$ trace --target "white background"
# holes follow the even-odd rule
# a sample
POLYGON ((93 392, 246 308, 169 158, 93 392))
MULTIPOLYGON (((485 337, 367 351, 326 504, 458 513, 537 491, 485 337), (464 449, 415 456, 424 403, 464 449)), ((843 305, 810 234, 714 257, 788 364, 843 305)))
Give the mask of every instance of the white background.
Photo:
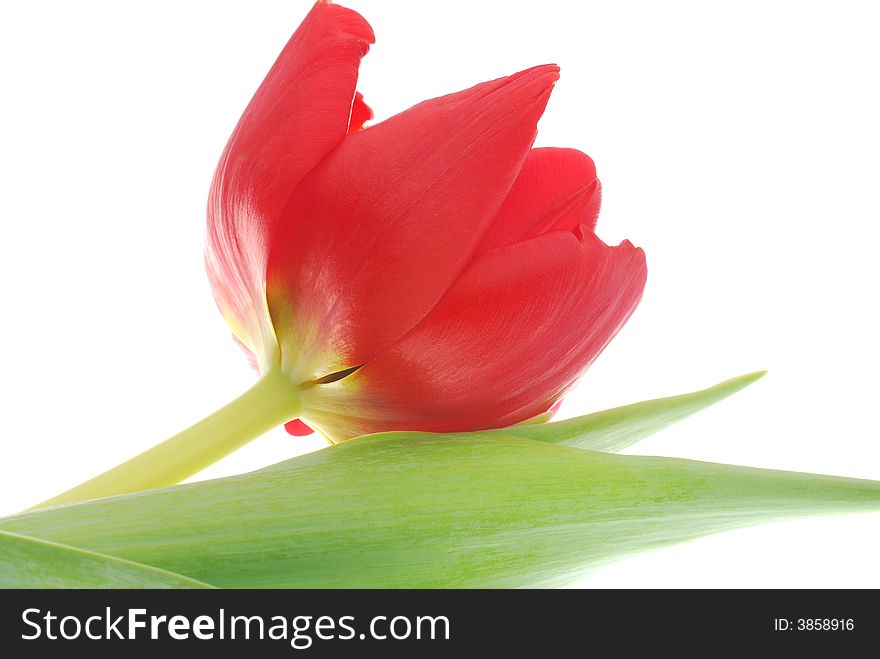
MULTIPOLYGON (((880 140, 877 72, 880 50, 870 3, 754 2, 434 2, 350 0, 374 26, 378 41, 363 64, 361 89, 381 119, 421 100, 544 62, 559 62, 563 73, 541 125, 538 144, 581 148, 596 159, 606 196, 598 232, 609 243, 629 238, 648 253, 649 280, 642 306, 562 408, 566 416, 699 388, 740 373, 767 367, 771 375, 745 392, 637 446, 637 452, 880 479, 877 419, 880 322, 877 313, 880 140)), ((0 4, 0 244, 2 428, 0 452, 0 513, 11 513, 78 483, 165 438, 231 399, 255 380, 213 305, 202 267, 204 207, 213 166, 235 122, 277 54, 310 5, 304 0, 272 2, 25 2, 0 4)), ((729 533, 620 562, 582 582, 586 586, 880 586, 880 514, 791 522, 729 533)), ((290 438, 279 429, 202 474, 211 477, 249 470, 322 446, 321 440, 290 438)))

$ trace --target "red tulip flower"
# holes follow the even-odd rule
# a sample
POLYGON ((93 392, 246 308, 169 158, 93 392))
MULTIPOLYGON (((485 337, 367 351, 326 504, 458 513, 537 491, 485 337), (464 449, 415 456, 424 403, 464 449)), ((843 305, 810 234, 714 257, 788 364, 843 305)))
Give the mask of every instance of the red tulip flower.
POLYGON ((387 430, 451 432, 506 427, 552 411, 630 316, 641 297, 646 277, 644 253, 626 241, 615 248, 604 244, 594 232, 602 192, 592 159, 575 149, 532 148, 540 119, 560 72, 555 65, 540 66, 419 104, 378 124, 363 127, 373 115, 356 89, 359 64, 374 39, 370 26, 355 11, 319 1, 292 37, 243 114, 219 160, 209 194, 206 266, 217 305, 262 378, 240 397, 189 428, 128 461, 42 504, 53 505, 176 484, 282 423, 295 435, 317 430, 331 442, 387 430))
POLYGON ((263 372, 278 368, 301 392, 301 418, 332 441, 383 430, 462 431, 506 426, 543 413, 560 400, 626 321, 640 300, 646 276, 644 253, 627 242, 607 247, 594 232, 602 191, 591 159, 576 149, 532 148, 537 125, 560 71, 555 65, 540 66, 417 105, 374 126, 362 126, 373 115, 356 89, 359 63, 373 41, 372 29, 360 15, 341 6, 318 2, 290 40, 242 116, 223 153, 211 187, 208 211, 207 269, 218 305, 237 337, 263 372))

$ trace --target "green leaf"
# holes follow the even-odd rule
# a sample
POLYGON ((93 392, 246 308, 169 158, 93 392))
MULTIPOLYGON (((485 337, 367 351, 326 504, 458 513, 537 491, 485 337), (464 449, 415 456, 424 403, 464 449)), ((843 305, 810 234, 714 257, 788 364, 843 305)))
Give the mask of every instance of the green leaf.
POLYGON ((0 588, 210 588, 207 584, 160 569, 35 538, 0 531, 0 588))
POLYGON ((617 452, 745 388, 765 375, 767 371, 759 371, 734 378, 700 391, 623 406, 557 422, 523 424, 502 429, 495 432, 552 443, 605 452, 617 452))
POLYGON ((495 433, 436 435, 421 433, 387 433, 357 439, 245 475, 27 513, 0 520, 0 527, 156 566, 223 587, 480 587, 547 586, 570 582, 594 566, 633 553, 732 528, 798 515, 880 510, 880 482, 782 472, 664 458, 617 455, 554 445, 495 433))

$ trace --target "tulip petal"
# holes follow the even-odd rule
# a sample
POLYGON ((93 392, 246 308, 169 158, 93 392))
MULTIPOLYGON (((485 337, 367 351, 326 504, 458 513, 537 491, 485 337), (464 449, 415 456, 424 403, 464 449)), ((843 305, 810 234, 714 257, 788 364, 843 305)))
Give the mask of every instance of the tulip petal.
POLYGON ((349 124, 349 132, 355 132, 362 129, 365 122, 372 119, 374 116, 372 109, 366 104, 361 93, 357 92, 354 97, 349 124))
POLYGON ((275 342, 266 311, 264 284, 268 242, 278 220, 280 210, 301 178, 346 137, 360 61, 374 39, 371 28, 359 14, 338 5, 318 2, 289 41, 241 117, 219 161, 209 194, 206 266, 217 303, 236 336, 263 361, 275 342))
POLYGON ((486 233, 481 248, 487 250, 512 244, 556 230, 571 230, 580 224, 594 230, 599 212, 601 197, 601 188, 592 159, 584 153, 573 149, 555 148, 538 148, 531 151, 504 204, 486 233))
POLYGON ((292 196, 270 250, 266 289, 272 321, 280 341, 283 370, 303 383, 366 362, 400 338, 422 320, 475 255, 483 233, 497 213, 525 159, 536 134, 536 125, 559 73, 557 66, 545 65, 420 104, 381 123, 352 134, 305 178, 292 196))
POLYGON ((314 431, 304 422, 300 419, 294 419, 284 424, 285 431, 294 436, 307 436, 313 434, 314 431))
POLYGON ((310 423, 334 441, 381 430, 459 431, 508 426, 544 412, 556 402, 606 346, 635 309, 647 278, 644 253, 626 241, 616 248, 607 246, 585 227, 577 237, 572 232, 554 232, 515 245, 492 250, 477 257, 430 314, 414 330, 388 350, 345 379, 305 391, 303 401, 310 423))

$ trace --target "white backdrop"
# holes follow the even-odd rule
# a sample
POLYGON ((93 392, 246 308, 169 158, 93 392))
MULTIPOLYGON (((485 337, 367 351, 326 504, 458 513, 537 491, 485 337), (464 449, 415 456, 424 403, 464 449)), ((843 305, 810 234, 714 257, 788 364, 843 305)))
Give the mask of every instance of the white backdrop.
MULTIPOLYGON (((378 40, 363 66, 360 87, 380 120, 420 100, 544 62, 560 63, 563 73, 540 127, 538 145, 579 147, 595 158, 606 194, 598 232, 609 243, 629 238, 647 251, 650 279, 639 311, 562 407, 564 416, 699 388, 746 371, 768 368, 768 377, 732 399, 634 447, 635 452, 880 479, 877 415, 880 323, 877 312, 880 141, 876 27, 869 2, 564 2, 349 0, 373 24, 378 40)), ((0 117, 2 445, 0 449, 0 513, 12 513, 90 477, 167 437, 231 399, 255 380, 213 305, 202 267, 204 208, 212 169, 236 120, 287 38, 310 7, 306 0, 119 3, 84 1, 0 3, 0 117)), ((880 586, 880 514, 798 521, 733 532, 616 563, 582 582, 583 586, 880 586)), ((321 447, 321 440, 292 438, 279 429, 202 474, 211 478, 254 468, 321 447)))

